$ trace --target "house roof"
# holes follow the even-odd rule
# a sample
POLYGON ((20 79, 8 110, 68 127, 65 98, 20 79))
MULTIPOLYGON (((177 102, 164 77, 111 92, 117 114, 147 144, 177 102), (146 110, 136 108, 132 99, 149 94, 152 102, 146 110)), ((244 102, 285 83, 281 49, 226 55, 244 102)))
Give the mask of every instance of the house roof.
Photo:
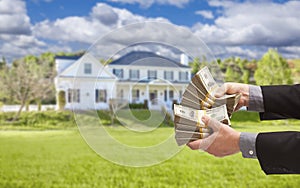
POLYGON ((57 56, 59 55, 55 56, 55 59, 62 59, 73 60, 77 60, 81 58, 83 56, 57 56))
POLYGON ((166 67, 173 67, 190 68, 190 67, 177 62, 173 60, 156 54, 151 52, 141 51, 136 51, 126 54, 118 59, 115 60, 110 63, 109 65, 126 65, 143 66, 147 66, 166 67))

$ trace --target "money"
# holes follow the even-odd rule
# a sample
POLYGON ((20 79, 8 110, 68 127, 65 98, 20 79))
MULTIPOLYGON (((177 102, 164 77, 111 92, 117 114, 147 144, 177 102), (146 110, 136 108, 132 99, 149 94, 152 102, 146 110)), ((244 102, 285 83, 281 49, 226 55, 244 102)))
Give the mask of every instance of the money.
POLYGON ((203 110, 198 110, 184 106, 174 104, 174 112, 175 118, 174 116, 175 128, 175 137, 176 141, 179 146, 198 139, 202 139, 207 137, 213 133, 213 130, 205 125, 205 123, 200 119, 205 115, 206 115, 217 120, 226 124, 230 124, 230 120, 228 116, 226 106, 225 104, 214 108, 203 110))
POLYGON ((209 67, 205 67, 196 73, 192 80, 188 85, 184 93, 183 92, 183 97, 181 103, 181 105, 196 109, 204 110, 207 109, 212 108, 226 104, 227 110, 229 116, 230 118, 235 108, 236 107, 241 96, 240 94, 229 95, 225 95, 219 98, 214 97, 215 94, 220 88, 217 83, 214 79, 208 68, 209 67))
POLYGON ((217 120, 221 122, 225 121, 229 126, 230 124, 230 122, 229 117, 227 111, 226 105, 225 104, 217 107, 205 110, 198 110, 191 108, 185 106, 179 105, 174 104, 174 115, 179 117, 182 118, 187 119, 193 122, 197 122, 200 126, 205 127, 205 125, 202 121, 201 118, 205 115, 206 115, 217 120))
POLYGON ((207 137, 213 133, 213 130, 208 127, 202 122, 201 118, 206 115, 219 121, 225 124, 230 125, 230 118, 233 112, 236 107, 241 96, 240 94, 229 95, 225 95, 216 99, 215 94, 220 88, 209 70, 208 67, 204 67, 198 72, 195 75, 184 91, 180 105, 174 105, 175 138, 178 145, 182 145, 198 139, 202 139, 207 137))

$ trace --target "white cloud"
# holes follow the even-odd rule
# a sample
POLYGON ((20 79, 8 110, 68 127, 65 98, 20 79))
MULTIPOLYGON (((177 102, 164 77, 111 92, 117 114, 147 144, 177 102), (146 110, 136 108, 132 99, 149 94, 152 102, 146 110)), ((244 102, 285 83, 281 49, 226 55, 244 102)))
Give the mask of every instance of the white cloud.
POLYGON ((195 12, 195 14, 200 15, 207 19, 214 19, 214 16, 212 12, 211 11, 203 10, 199 10, 195 12))
POLYGON ((230 1, 211 1, 208 3, 212 6, 222 7, 222 15, 216 19, 214 25, 202 24, 197 24, 192 28, 198 36, 206 40, 210 43, 214 43, 226 45, 255 45, 278 46, 283 46, 293 44, 300 44, 300 1, 290 1, 283 4, 274 3, 269 1, 258 2, 249 1, 241 3, 230 1))
POLYGON ((45 20, 37 24, 33 27, 33 33, 37 36, 41 38, 61 41, 78 42, 86 43, 91 44, 101 37, 114 29, 122 27, 129 24, 138 23, 146 21, 151 21, 168 22, 168 20, 161 18, 148 18, 133 14, 127 10, 123 9, 115 8, 103 3, 98 3, 93 7, 91 12, 88 17, 67 17, 62 19, 58 19, 54 21, 45 20))
POLYGON ((0 3, 0 34, 30 34, 31 30, 30 29, 31 24, 30 23, 30 19, 27 14, 26 9, 25 2, 21 0, 17 0, 13 1, 9 0, 1 0, 0 3))
POLYGON ((170 5, 182 8, 183 7, 191 1, 189 0, 108 0, 106 1, 122 3, 135 4, 140 4, 142 7, 147 8, 153 5, 153 4, 170 5))
POLYGON ((9 35, 5 34, 7 35, 0 35, 0 38, 3 42, 3 44, 0 44, 0 47, 1 55, 6 57, 11 60, 11 57, 19 57, 31 54, 38 54, 43 52, 43 50, 47 45, 43 42, 36 39, 35 37, 26 35, 9 35))

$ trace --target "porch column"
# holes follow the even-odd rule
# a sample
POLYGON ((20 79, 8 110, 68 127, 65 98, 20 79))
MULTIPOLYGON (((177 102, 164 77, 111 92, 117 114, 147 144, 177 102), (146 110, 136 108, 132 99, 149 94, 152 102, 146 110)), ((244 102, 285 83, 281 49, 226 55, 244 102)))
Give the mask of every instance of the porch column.
POLYGON ((147 83, 146 88, 146 94, 145 92, 147 101, 148 104, 147 104, 149 108, 149 104, 152 104, 150 103, 149 90, 149 86, 147 83))
POLYGON ((132 85, 129 85, 129 103, 132 103, 132 85))
POLYGON ((146 88, 146 98, 149 102, 149 85, 147 83, 146 88))

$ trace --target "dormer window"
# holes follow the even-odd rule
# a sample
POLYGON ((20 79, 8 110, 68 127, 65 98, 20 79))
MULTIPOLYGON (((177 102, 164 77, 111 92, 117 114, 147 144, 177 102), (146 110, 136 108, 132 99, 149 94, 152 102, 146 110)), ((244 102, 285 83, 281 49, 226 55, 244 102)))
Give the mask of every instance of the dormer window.
POLYGON ((148 70, 148 79, 156 79, 157 77, 157 71, 155 70, 148 70))
POLYGON ((129 75, 131 80, 138 80, 139 78, 139 70, 130 70, 129 74, 130 73, 130 75, 129 75))
POLYGON ((180 71, 179 74, 179 80, 182 81, 188 81, 188 72, 186 71, 187 72, 180 71))
POLYGON ((117 76, 118 78, 122 79, 123 77, 123 69, 113 69, 113 74, 117 76))
POLYGON ((92 74, 92 64, 90 63, 85 63, 84 66, 84 74, 92 74))
POLYGON ((173 79, 173 72, 171 71, 164 71, 164 79, 167 80, 172 81, 173 79))

